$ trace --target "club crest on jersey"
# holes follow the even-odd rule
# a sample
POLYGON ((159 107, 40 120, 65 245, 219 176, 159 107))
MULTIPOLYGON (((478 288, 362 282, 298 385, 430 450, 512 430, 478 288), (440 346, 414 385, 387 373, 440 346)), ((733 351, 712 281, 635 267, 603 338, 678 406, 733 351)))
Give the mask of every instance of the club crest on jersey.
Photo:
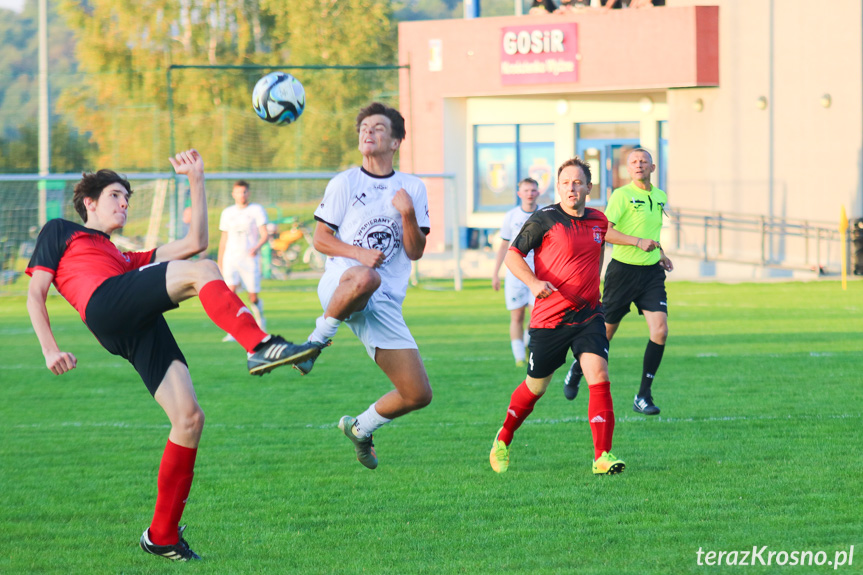
POLYGON ((592 227, 593 235, 593 239, 596 243, 600 243, 601 244, 603 240, 602 235, 602 228, 598 226, 594 226, 592 227))
POLYGON ((363 248, 381 251, 384 255, 383 265, 389 263, 401 247, 401 235, 399 223, 391 218, 383 216, 373 218, 362 225, 358 230, 352 244, 363 248))

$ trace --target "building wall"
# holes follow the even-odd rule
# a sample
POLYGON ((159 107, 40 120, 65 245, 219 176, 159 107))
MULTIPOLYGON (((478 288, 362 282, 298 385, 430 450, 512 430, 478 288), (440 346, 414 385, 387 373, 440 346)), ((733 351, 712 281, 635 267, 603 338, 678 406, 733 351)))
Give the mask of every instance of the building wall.
MULTIPOLYGON (((575 153, 574 125, 583 122, 640 121, 642 145, 656 151, 658 122, 666 119, 669 133, 668 190, 671 207, 836 223, 842 205, 852 217, 863 217, 863 7, 859 0, 833 0, 815 3, 804 0, 668 0, 666 7, 649 10, 589 11, 570 16, 529 16, 400 24, 399 62, 411 64, 410 82, 401 84, 401 108, 410 110, 409 131, 417 139, 402 160, 402 166, 420 172, 452 172, 451 190, 434 190, 432 218, 446 223, 431 237, 430 250, 442 251, 452 240, 455 226, 497 227, 503 215, 474 211, 473 125, 492 123, 552 123, 555 127, 555 159, 558 164, 575 153), (500 77, 501 29, 507 26, 572 22, 578 24, 578 80, 567 83, 504 85, 500 77), (431 44, 436 45, 438 70, 430 64, 431 44), (447 207, 444 195, 455 197, 457 210, 447 207), (641 109, 643 98, 651 98, 650 110, 641 109)), ((723 241, 726 256, 756 260, 761 248, 754 236, 727 234, 723 241)), ((805 246, 770 237, 767 255, 776 262, 792 261, 805 246)), ((681 247, 697 250, 704 234, 688 234, 681 247)))
POLYGON ((674 190, 674 204, 684 207, 836 222, 841 204, 852 214, 863 215, 861 204, 860 163, 863 127, 863 51, 861 2, 852 0, 813 3, 802 0, 774 0, 773 19, 772 79, 771 83, 770 0, 717 1, 720 8, 720 87, 707 89, 669 90, 670 151, 673 167, 669 174, 669 188, 674 190), (822 106, 821 97, 829 93, 832 100, 829 109, 822 106), (757 103, 760 96, 767 99, 767 109, 760 109, 757 103), (703 103, 703 111, 696 111, 694 104, 699 98, 703 103))
MULTIPOLYGON (((437 179, 428 180, 433 226, 428 249, 441 252, 451 240, 453 226, 496 227, 501 219, 469 212, 472 192, 472 125, 491 115, 482 106, 492 108, 496 122, 517 117, 538 118, 561 125, 561 139, 569 138, 568 147, 572 148, 572 130, 556 117, 556 104, 560 98, 590 104, 582 96, 594 94, 629 93, 629 103, 636 102, 645 93, 663 92, 668 86, 689 87, 717 84, 718 60, 715 50, 718 11, 713 7, 683 7, 672 10, 643 11, 639 16, 624 10, 606 14, 594 10, 567 16, 531 16, 400 23, 399 27, 399 63, 411 65, 410 74, 401 74, 400 107, 406 115, 409 140, 401 149, 400 167, 418 173, 455 173, 454 183, 448 184, 437 179), (501 79, 501 28, 511 26, 558 24, 568 22, 578 24, 578 83, 504 85, 501 79), (646 66, 621 55, 637 52, 668 63, 661 67, 646 66), (443 198, 456 194, 459 222, 454 222, 443 198), (433 43, 439 47, 439 71, 430 63, 433 43), (706 36, 714 39, 712 43, 697 40, 706 36), (464 122, 455 118, 465 112, 464 122), (482 105, 469 103, 480 98, 482 105)), ((556 147, 558 158, 564 157, 563 146, 556 147)), ((602 107, 603 97, 593 99, 602 107)))

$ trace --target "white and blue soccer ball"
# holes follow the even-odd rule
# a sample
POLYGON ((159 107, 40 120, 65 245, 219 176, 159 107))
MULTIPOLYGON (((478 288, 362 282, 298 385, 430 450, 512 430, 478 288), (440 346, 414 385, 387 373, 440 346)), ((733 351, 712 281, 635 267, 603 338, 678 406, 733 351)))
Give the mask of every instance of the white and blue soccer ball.
POLYGON ((302 113, 305 107, 305 91, 301 82, 291 75, 284 72, 273 72, 261 78, 256 84, 253 91, 252 100, 255 112, 261 119, 276 125, 287 125, 296 121, 302 113))

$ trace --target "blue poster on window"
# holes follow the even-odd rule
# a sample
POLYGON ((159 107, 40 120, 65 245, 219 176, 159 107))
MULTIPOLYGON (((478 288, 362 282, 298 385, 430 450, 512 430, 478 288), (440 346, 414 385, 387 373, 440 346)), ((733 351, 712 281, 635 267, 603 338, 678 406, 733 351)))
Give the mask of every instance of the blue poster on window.
POLYGON ((542 206, 557 202, 554 185, 556 173, 553 142, 538 142, 536 143, 521 143, 519 152, 519 180, 529 177, 537 181, 540 194, 538 204, 542 206))
POLYGON ((475 199, 475 211, 504 211, 514 206, 516 202, 516 185, 517 181, 515 151, 515 146, 510 144, 479 144, 477 148, 477 179, 476 183, 477 193, 475 199))

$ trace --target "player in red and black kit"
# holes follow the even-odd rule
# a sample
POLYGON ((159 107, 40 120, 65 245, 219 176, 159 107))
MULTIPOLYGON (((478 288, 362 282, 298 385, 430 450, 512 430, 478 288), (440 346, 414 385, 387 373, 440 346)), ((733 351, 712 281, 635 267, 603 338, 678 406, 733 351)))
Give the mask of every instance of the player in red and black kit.
POLYGON ((77 359, 72 353, 61 350, 52 332, 45 301, 51 284, 68 300, 100 343, 111 353, 125 358, 135 367, 151 394, 169 416, 171 428, 158 475, 158 492, 153 521, 141 536, 140 545, 146 552, 182 562, 200 558, 185 541, 179 523, 191 486, 197 449, 204 423, 204 413, 198 404, 185 358, 176 343, 162 314, 197 294, 208 316, 223 330, 233 335, 248 353, 248 371, 258 376, 280 366, 302 361, 320 354, 320 348, 310 344, 296 345, 261 331, 250 312, 224 282, 213 260, 184 261, 208 248, 208 233, 203 160, 196 150, 187 150, 170 159, 177 174, 189 176, 192 218, 187 236, 146 252, 121 252, 110 240, 111 233, 125 226, 131 190, 129 182, 111 170, 85 174, 74 190, 73 204, 85 225, 59 219, 50 220, 42 229, 26 272, 31 278, 26 305, 48 368, 57 376, 77 367, 77 359))
POLYGON ((608 348, 599 289, 604 244, 608 221, 602 212, 584 206, 592 185, 589 165, 577 157, 563 163, 558 170, 557 189, 561 202, 539 210, 527 220, 506 254, 505 262, 510 271, 530 288, 536 299, 530 325, 530 353, 526 378, 513 392, 503 425, 495 437, 489 460, 494 471, 502 473, 508 469, 510 445, 515 432, 533 410, 536 403, 545 392, 555 370, 565 363, 567 351, 571 350, 582 366, 590 391, 588 410, 595 451, 593 474, 615 474, 624 471, 625 464, 611 453, 612 437, 615 423, 607 364, 608 348), (531 270, 523 258, 534 250, 535 273, 531 270))

